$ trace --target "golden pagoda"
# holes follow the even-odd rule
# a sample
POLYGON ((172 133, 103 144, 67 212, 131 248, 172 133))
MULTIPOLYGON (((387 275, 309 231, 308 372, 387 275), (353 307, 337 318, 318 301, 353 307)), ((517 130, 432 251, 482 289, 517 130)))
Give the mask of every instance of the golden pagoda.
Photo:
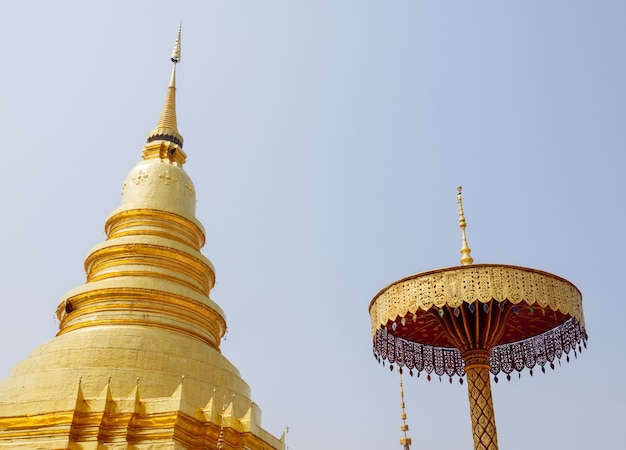
POLYGON ((200 251, 205 242, 205 230, 195 216, 196 194, 193 183, 183 168, 186 158, 177 124, 175 106, 175 68, 180 59, 180 28, 172 56, 173 68, 164 106, 156 128, 150 132, 139 162, 129 173, 123 185, 121 205, 108 216, 105 224, 106 240, 92 249, 85 260, 86 282, 70 291, 61 299, 56 313, 60 323, 57 336, 36 349, 13 368, 8 378, 0 383, 0 448, 75 449, 192 449, 218 449, 285 450, 284 440, 276 438, 261 427, 261 410, 250 398, 250 390, 235 367, 220 352, 220 342, 226 331, 225 313, 209 296, 216 278, 212 264, 200 251))

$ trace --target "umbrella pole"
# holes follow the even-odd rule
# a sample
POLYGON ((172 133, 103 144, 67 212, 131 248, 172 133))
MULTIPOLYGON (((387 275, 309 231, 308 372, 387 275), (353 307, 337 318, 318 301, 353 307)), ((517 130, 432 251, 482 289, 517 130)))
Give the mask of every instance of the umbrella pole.
POLYGON ((467 379, 468 393, 473 434, 474 446, 475 450, 498 450, 496 424, 491 392, 488 358, 489 358, 489 351, 483 350, 471 350, 464 353, 463 356, 466 364, 465 369, 467 379))

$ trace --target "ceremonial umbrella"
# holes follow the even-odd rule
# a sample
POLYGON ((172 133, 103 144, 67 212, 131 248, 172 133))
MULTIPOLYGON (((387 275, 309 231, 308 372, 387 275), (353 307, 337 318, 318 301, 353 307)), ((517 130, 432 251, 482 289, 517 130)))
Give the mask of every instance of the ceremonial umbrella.
POLYGON ((571 351, 576 357, 587 340, 580 291, 570 282, 553 274, 525 267, 497 264, 473 264, 465 233, 466 225, 459 186, 458 191, 459 223, 462 233, 461 266, 452 267, 420 273, 399 280, 382 289, 368 305, 371 319, 374 355, 384 365, 385 361, 393 368, 408 369, 411 375, 425 372, 429 381, 433 375, 440 377, 467 379, 474 444, 475 449, 494 450, 498 448, 489 372, 496 382, 503 372, 510 381, 511 373, 529 369, 531 376, 538 365, 544 373, 547 365, 554 370, 554 361, 565 355, 568 362, 571 351))

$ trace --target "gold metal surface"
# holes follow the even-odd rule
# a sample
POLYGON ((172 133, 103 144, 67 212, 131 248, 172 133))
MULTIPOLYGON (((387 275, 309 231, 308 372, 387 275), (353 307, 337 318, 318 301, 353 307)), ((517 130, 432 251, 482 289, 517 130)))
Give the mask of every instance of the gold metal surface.
POLYGON ((196 223, 178 215, 161 210, 149 209, 136 209, 132 211, 123 211, 107 219, 105 229, 108 239, 113 239, 131 236, 139 236, 148 234, 156 236, 177 241, 181 244, 187 245, 198 251, 205 245, 205 237, 204 232, 196 223))
POLYGON ((226 331, 226 321, 220 313, 204 304, 182 295, 144 288, 127 288, 117 287, 88 291, 80 295, 68 297, 65 304, 71 304, 71 312, 67 313, 68 308, 61 305, 57 311, 60 322, 60 335, 85 327, 101 326, 132 325, 153 326, 190 335, 208 344, 219 351, 221 339, 226 331))

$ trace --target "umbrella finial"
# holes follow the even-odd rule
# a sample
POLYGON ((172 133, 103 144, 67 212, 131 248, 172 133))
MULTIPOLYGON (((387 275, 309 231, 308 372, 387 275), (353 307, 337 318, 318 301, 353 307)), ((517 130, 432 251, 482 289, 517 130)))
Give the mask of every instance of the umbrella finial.
POLYGON ((467 224, 465 219, 464 214, 462 203, 462 186, 457 186, 457 200, 459 211, 459 226, 462 232, 462 247, 461 251, 462 257, 460 261, 462 265, 468 265, 473 264, 473 259, 471 256, 471 250, 467 244, 466 233, 465 229, 467 224))

